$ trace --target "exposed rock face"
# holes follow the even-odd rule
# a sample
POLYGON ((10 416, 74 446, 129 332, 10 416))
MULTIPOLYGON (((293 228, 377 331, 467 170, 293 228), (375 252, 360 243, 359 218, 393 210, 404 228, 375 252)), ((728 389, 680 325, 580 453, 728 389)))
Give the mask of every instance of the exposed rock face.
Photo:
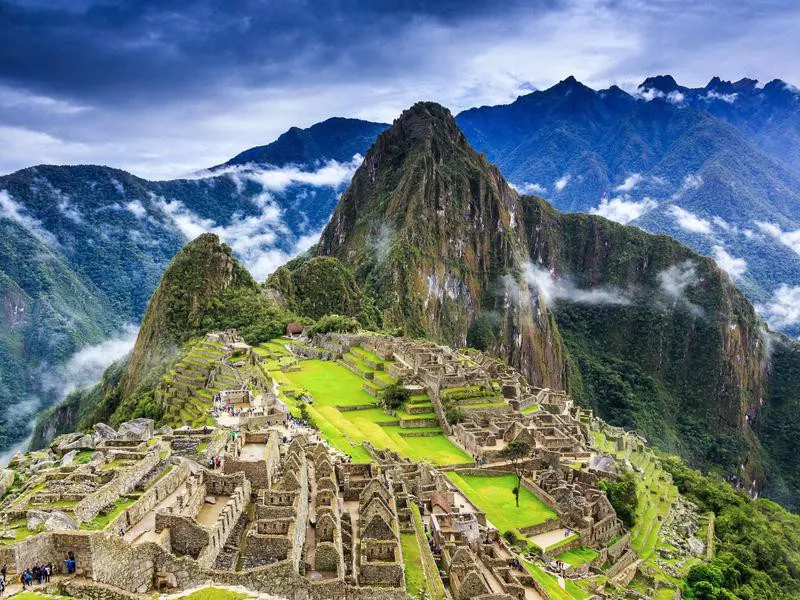
POLYGON ((27 513, 27 525, 28 529, 34 530, 43 525, 46 531, 77 530, 78 526, 72 518, 64 512, 58 511, 54 511, 50 512, 38 510, 29 510, 27 513))
POLYGON ((408 335, 428 335, 455 346, 464 346, 470 326, 481 312, 496 314, 502 326, 497 349, 536 384, 563 389, 565 376, 562 344, 554 321, 544 302, 511 303, 499 286, 503 276, 518 272, 528 255, 520 197, 485 159, 473 151, 446 109, 433 103, 420 103, 403 113, 391 129, 382 134, 371 148, 322 235, 317 253, 334 256, 354 267, 357 280, 373 294, 386 324, 402 327, 408 335))

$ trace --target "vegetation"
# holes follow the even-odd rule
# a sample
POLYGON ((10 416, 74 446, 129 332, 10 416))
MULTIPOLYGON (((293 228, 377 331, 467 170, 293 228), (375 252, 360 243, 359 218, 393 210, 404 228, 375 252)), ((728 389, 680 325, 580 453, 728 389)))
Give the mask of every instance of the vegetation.
POLYGON ((518 438, 511 441, 499 454, 502 458, 511 462, 517 479, 517 483, 513 490, 517 509, 519 507, 519 500, 522 487, 522 479, 524 472, 524 460, 529 457, 532 449, 529 444, 523 440, 518 438))
POLYGON ((679 491, 698 505, 701 512, 713 512, 715 516, 716 553, 710 563, 692 567, 686 577, 686 584, 696 598, 713 599, 738 597, 748 600, 775 598, 796 598, 800 593, 800 516, 790 513, 772 501, 764 499, 752 500, 717 477, 704 475, 687 467, 678 457, 664 457, 664 468, 671 473, 679 491))
POLYGON ((396 410, 402 408, 410 398, 410 393, 401 382, 396 382, 385 387, 381 395, 380 403, 385 409, 396 410))
POLYGON ((635 523, 638 501, 636 481, 635 477, 632 471, 628 469, 624 469, 620 474, 617 480, 605 479, 601 479, 599 483, 600 489, 604 490, 617 515, 623 522, 627 528, 632 528, 635 523))
POLYGON ((339 333, 351 333, 359 330, 361 327, 360 323, 354 318, 335 314, 328 314, 321 318, 308 329, 309 336, 334 332, 339 333))

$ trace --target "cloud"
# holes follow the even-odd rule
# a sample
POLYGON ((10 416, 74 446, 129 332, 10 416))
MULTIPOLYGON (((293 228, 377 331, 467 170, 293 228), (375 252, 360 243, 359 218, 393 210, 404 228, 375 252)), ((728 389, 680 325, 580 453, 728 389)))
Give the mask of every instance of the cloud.
POLYGON ((141 219, 147 215, 147 211, 143 204, 142 204, 140 200, 136 199, 125 204, 125 209, 134 214, 137 218, 141 219))
POLYGON ((363 161, 363 156, 355 154, 349 162, 327 161, 316 169, 304 169, 298 166, 278 167, 263 167, 251 164, 241 166, 237 165, 211 171, 202 171, 195 174, 193 178, 205 178, 209 176, 227 175, 241 188, 244 182, 248 180, 260 184, 263 190, 275 192, 282 192, 292 185, 307 185, 315 187, 329 187, 338 189, 349 183, 356 170, 363 161))
POLYGON ((114 362, 122 358, 132 350, 136 340, 138 329, 135 325, 130 324, 125 326, 118 335, 91 346, 86 347, 73 354, 63 369, 63 374, 60 382, 62 389, 62 397, 66 396, 70 391, 91 385, 99 381, 104 370, 114 362))
POLYGON ((547 193, 547 189, 546 187, 534 182, 523 182, 525 183, 514 185, 516 184, 510 183, 511 187, 521 194, 526 194, 543 195, 547 193))
POLYGON ((708 235, 712 233, 711 223, 707 220, 700 217, 689 211, 674 205, 669 207, 667 212, 672 216, 678 226, 687 232, 708 235))
POLYGON ((671 306, 682 306, 688 309, 697 316, 703 316, 704 312, 701 307, 691 302, 686 295, 687 290, 699 283, 695 263, 689 260, 677 265, 673 265, 662 271, 658 274, 659 286, 660 291, 668 300, 671 306))
POLYGON ((11 195, 5 190, 0 190, 0 217, 11 220, 19 224, 35 237, 41 241, 51 245, 58 245, 54 236, 44 228, 43 224, 37 219, 27 214, 25 208, 13 199, 11 195))
POLYGON ((713 90, 709 90, 702 98, 703 100, 708 101, 719 100, 725 102, 729 104, 733 104, 736 100, 739 95, 736 93, 720 93, 713 90))
POLYGON ((715 215, 712 219, 713 224, 718 228, 723 231, 730 234, 734 234, 734 235, 739 233, 739 228, 736 226, 729 223, 724 219, 720 217, 715 215))
POLYGON ((716 244, 713 248, 713 256, 719 267, 727 273, 734 280, 740 279, 744 275, 747 270, 747 261, 743 258, 737 258, 728 253, 724 247, 716 244))
POLYGON ((626 224, 638 218, 658 206, 656 202, 647 196, 640 201, 629 200, 627 195, 624 197, 618 197, 610 199, 603 199, 599 205, 589 210, 590 213, 599 215, 616 222, 626 224))
POLYGON ((572 175, 566 174, 559 178, 554 183, 555 190, 559 192, 563 190, 569 182, 572 175))
POLYGON ((55 191, 59 198, 58 209, 67 218, 77 224, 83 223, 83 217, 77 207, 73 205, 69 197, 57 190, 55 191))
POLYGON ((800 322, 800 286, 793 286, 783 283, 776 288, 771 299, 765 304, 756 305, 756 309, 771 326, 776 329, 780 329, 796 325, 800 322))
POLYGON ((601 287, 588 289, 579 287, 568 277, 560 277, 530 262, 526 262, 523 266, 523 279, 530 289, 535 290, 548 304, 561 300, 583 304, 614 304, 627 305, 632 300, 622 291, 613 287, 601 287))
POLYGON ((755 224, 760 230, 800 255, 800 229, 791 231, 783 231, 779 225, 773 223, 759 221, 755 224))
POLYGON ((679 106, 682 105, 685 99, 685 95, 678 90, 673 90, 666 95, 666 101, 679 106))
POLYGON ((643 176, 639 173, 634 173, 625 178, 623 183, 618 186, 614 188, 614 191, 621 192, 630 192, 643 180, 643 176))

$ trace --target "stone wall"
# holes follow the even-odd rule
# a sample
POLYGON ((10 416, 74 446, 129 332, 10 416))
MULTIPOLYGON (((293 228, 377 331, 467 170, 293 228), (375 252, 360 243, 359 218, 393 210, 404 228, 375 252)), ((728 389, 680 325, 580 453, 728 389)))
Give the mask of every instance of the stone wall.
POLYGON ((190 471, 188 462, 181 459, 178 463, 173 465, 170 471, 154 484, 130 507, 121 513, 109 526, 109 531, 118 531, 121 526, 126 530, 140 521, 157 505, 176 490, 187 478, 190 471))
POLYGON ((87 496, 74 507, 74 514, 79 522, 88 522, 93 518, 103 509, 113 504, 119 496, 130 493, 140 481, 160 460, 160 454, 164 449, 163 445, 159 443, 151 449, 141 461, 123 471, 118 472, 112 480, 93 493, 87 496))

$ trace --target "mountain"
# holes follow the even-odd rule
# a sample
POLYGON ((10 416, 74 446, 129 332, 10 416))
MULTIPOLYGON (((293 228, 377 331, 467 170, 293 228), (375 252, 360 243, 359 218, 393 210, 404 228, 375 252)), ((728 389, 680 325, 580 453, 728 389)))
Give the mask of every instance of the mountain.
MULTIPOLYGON (((800 94, 782 82, 772 82, 762 89, 748 79, 731 85, 714 79, 703 89, 682 88, 670 75, 646 79, 634 96, 616 87, 595 91, 571 77, 548 89, 525 95, 508 105, 470 109, 457 115, 457 122, 476 149, 487 154, 520 190, 545 196, 560 210, 598 213, 619 222, 635 224, 651 232, 670 234, 704 255, 715 257, 753 301, 767 306, 784 284, 792 287, 800 283, 800 257, 790 235, 800 229, 800 164, 794 155, 800 119, 800 94)), ((791 332, 796 324, 773 317, 773 325, 791 332)))
POLYGON ((420 103, 408 110, 376 141, 337 207, 317 246, 317 256, 332 256, 353 269, 357 283, 374 300, 384 326, 462 347, 468 341, 500 355, 524 371, 534 385, 569 389, 574 397, 613 423, 634 428, 662 447, 682 454, 697 465, 718 470, 744 485, 762 486, 770 449, 761 445, 751 425, 756 423, 770 380, 766 334, 750 303, 715 263, 670 238, 614 223, 599 216, 560 213, 539 197, 519 195, 486 159, 473 150, 447 110, 432 103, 420 103))
POLYGON ((121 170, 102 166, 36 166, 0 177, 0 227, 4 233, 0 258, 0 294, 5 317, 0 324, 0 394, 5 407, 27 407, 25 411, 12 410, 0 416, 0 449, 26 437, 29 414, 53 404, 64 393, 65 363, 81 349, 113 336, 126 324, 139 322, 166 266, 183 244, 206 230, 218 233, 254 273, 262 278, 292 256, 308 248, 326 222, 357 163, 382 126, 354 119, 333 119, 304 130, 294 128, 272 143, 234 158, 229 165, 188 178, 168 181, 148 181, 121 170))
POLYGON ((131 354, 107 370, 101 382, 91 388, 74 392, 63 403, 52 408, 37 424, 32 443, 32 447, 42 447, 59 434, 87 428, 100 421, 116 424, 138 415, 159 419, 165 410, 154 398, 155 388, 176 359, 184 353, 184 345, 191 340, 203 336, 207 331, 236 328, 251 342, 272 338, 282 334, 286 324, 297 317, 278 307, 264 296, 261 288, 215 234, 206 233, 185 245, 170 261, 148 305, 131 354))
POLYGON ((386 129, 389 125, 360 120, 334 117, 304 129, 293 127, 283 134, 276 140, 268 145, 255 147, 244 151, 228 161, 221 166, 256 164, 281 167, 289 165, 311 165, 328 161, 348 162, 357 154, 363 154, 379 134, 386 129))

